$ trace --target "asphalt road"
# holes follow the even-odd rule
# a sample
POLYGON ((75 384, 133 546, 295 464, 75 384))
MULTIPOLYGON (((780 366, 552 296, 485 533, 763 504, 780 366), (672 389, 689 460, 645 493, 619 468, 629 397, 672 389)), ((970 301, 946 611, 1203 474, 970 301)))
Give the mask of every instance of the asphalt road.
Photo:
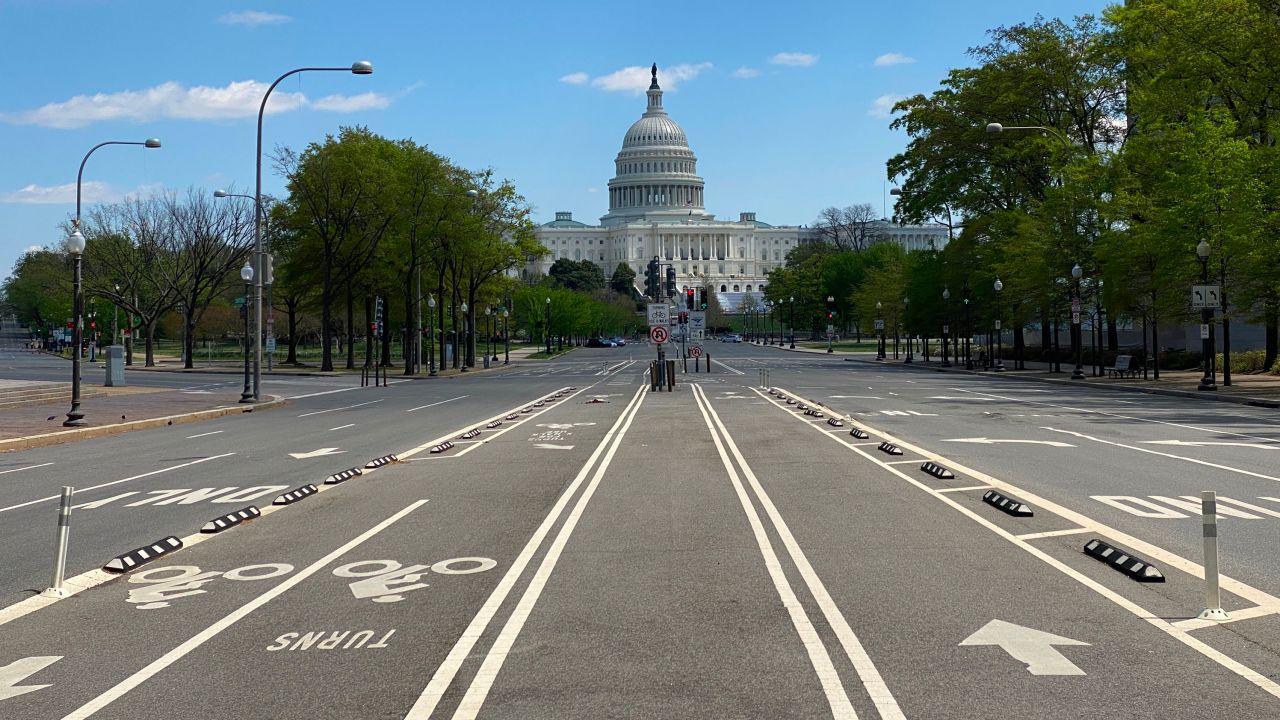
POLYGON ((713 372, 680 376, 675 392, 648 392, 648 346, 574 351, 563 359, 455 379, 412 380, 383 388, 305 388, 283 409, 3 456, 0 474, 0 716, 29 718, 171 718, 233 713, 244 717, 723 718, 1257 718, 1280 717, 1280 579, 1270 558, 1280 514, 1274 410, 868 363, 760 347, 713 344, 713 372), (1195 620, 1204 606, 1198 493, 1219 491, 1224 623, 1195 620), (71 528, 73 596, 59 600, 33 597, 48 581, 58 486, 82 477, 76 503, 71 528), (216 535, 195 535, 205 520, 311 481, 323 491, 216 535), (168 535, 184 536, 188 546, 118 578, 91 569, 116 554, 168 535), (1081 552, 1096 537, 1159 567, 1167 582, 1142 584, 1081 552), (392 451, 404 460, 327 487, 324 476, 392 451), (1028 503, 1034 516, 1012 517, 982 500, 991 488, 1028 503), (954 471, 944 479, 920 471, 926 460, 954 471), (802 414, 798 403, 820 404, 824 417, 802 414), (899 444, 902 456, 878 451, 881 440, 899 444), (427 447, 450 437, 457 444, 439 454, 427 447), (763 368, 774 394, 759 388, 763 368))

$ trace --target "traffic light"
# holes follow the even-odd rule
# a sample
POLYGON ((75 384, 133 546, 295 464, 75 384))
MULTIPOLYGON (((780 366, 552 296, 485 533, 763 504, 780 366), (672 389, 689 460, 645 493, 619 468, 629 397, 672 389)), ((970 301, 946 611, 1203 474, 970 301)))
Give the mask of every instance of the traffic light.
POLYGON ((660 268, 657 258, 653 258, 648 263, 645 270, 645 294, 656 301, 660 297, 660 268))
POLYGON ((694 288, 686 288, 686 307, 689 311, 694 309, 694 288))
POLYGON ((666 273, 666 291, 665 295, 668 297, 675 297, 676 293, 676 272, 673 267, 668 267, 666 273))

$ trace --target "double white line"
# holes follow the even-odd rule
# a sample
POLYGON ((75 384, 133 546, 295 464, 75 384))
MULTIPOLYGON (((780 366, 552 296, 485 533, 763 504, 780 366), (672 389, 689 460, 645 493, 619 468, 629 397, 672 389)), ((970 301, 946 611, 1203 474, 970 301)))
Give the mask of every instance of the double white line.
POLYGON ((430 717, 462 666, 554 526, 583 483, 587 484, 556 535, 526 589, 488 652, 453 716, 454 720, 471 720, 478 714, 506 658, 540 595, 575 527, 604 475, 643 401, 645 389, 641 386, 620 416, 530 539, 497 586, 455 644, 407 715, 405 720, 424 720, 430 717))
POLYGON ((692 384, 693 393, 720 457, 748 520, 775 587, 801 639, 825 692, 834 718, 841 719, 857 718, 831 657, 789 582, 762 522, 742 482, 743 477, 767 516, 809 591, 859 677, 869 697, 884 720, 897 720, 905 717, 871 659, 831 597, 768 495, 709 402, 700 384, 692 384))

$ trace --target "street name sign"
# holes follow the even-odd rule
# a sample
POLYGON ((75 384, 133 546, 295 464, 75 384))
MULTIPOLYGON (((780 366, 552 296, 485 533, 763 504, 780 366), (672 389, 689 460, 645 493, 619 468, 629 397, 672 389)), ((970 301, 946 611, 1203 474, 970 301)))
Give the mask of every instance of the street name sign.
POLYGON ((667 303, 650 303, 647 307, 648 324, 651 326, 665 326, 669 324, 669 311, 667 303))

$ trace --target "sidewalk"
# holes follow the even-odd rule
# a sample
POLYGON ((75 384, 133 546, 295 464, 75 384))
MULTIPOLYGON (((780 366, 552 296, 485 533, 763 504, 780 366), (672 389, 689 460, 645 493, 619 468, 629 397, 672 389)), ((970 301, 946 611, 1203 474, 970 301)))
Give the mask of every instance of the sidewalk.
MULTIPOLYGON (((141 360, 135 353, 135 364, 125 368, 130 372, 157 372, 225 374, 238 375, 244 372, 243 360, 227 360, 203 361, 197 357, 193 368, 187 370, 177 356, 154 355, 156 365, 149 367, 143 365, 141 360)), ((363 356, 357 357, 357 366, 352 369, 345 368, 345 355, 334 355, 334 371, 321 371, 319 362, 297 366, 275 363, 272 369, 268 370, 265 362, 259 371, 264 375, 327 376, 359 375, 363 365, 363 356)), ((497 350, 498 361, 486 370, 483 366, 484 350, 477 346, 476 366, 468 369, 466 373, 493 371, 503 367, 504 351, 500 345, 497 350)), ((541 346, 524 345, 512 347, 510 354, 511 365, 518 360, 528 360, 530 355, 543 351, 541 346)), ((386 369, 389 376, 404 377, 402 360, 398 360, 386 369)), ((461 374, 461 370, 455 370, 438 363, 436 377, 447 377, 461 374)), ((428 377, 425 370, 417 377, 428 377)))
MULTIPOLYGON (((1013 370, 1013 362, 1007 359, 1005 372, 976 369, 972 371, 965 370, 961 364, 943 368, 936 357, 926 362, 917 357, 910 366, 903 363, 904 353, 897 359, 876 360, 874 354, 867 352, 851 353, 836 351, 830 355, 842 356, 844 360, 883 365, 896 365, 917 370, 927 370, 993 378, 1082 385, 1120 391, 1140 392, 1237 403, 1272 408, 1280 408, 1280 376, 1232 374, 1232 386, 1223 386, 1220 372, 1216 377, 1217 391, 1199 391, 1198 387, 1202 370, 1161 370, 1159 381, 1149 376, 1148 380, 1090 375, 1091 367, 1084 366, 1085 380, 1070 380, 1073 365, 1064 362, 1060 373, 1050 373, 1048 363, 1027 361, 1025 370, 1013 370)), ((769 346, 776 350, 829 355, 826 351, 817 349, 769 346)))
POLYGON ((212 392, 192 393, 169 389, 140 387, 94 388, 92 394, 82 394, 81 407, 87 426, 67 429, 62 424, 70 407, 70 385, 66 384, 65 398, 53 401, 0 409, 0 453, 156 427, 189 423, 232 414, 264 410, 282 405, 285 400, 273 395, 258 404, 239 404, 240 390, 219 390, 212 392))

